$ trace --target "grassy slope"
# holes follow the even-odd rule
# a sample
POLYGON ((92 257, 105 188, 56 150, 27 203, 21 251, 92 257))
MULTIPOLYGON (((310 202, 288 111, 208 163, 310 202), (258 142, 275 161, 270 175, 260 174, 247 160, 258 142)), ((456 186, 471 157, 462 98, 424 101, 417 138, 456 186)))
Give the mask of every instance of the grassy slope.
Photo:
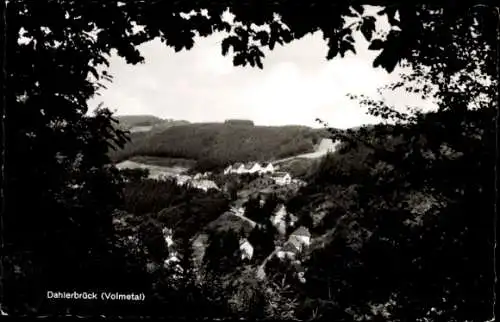
POLYGON ((192 160, 185 159, 179 158, 163 158, 151 156, 138 156, 130 157, 130 161, 133 161, 139 163, 158 166, 163 167, 172 167, 179 166, 187 168, 191 168, 196 165, 196 161, 192 160))
POLYGON ((312 152, 315 145, 324 135, 323 131, 302 126, 253 126, 241 124, 209 123, 198 123, 194 124, 187 124, 170 127, 165 130, 141 133, 132 133, 131 137, 132 141, 122 150, 113 152, 111 156, 116 162, 136 156, 179 158, 195 160, 202 162, 207 162, 217 166, 223 166, 229 163, 238 161, 265 160, 277 159, 302 153, 312 152))

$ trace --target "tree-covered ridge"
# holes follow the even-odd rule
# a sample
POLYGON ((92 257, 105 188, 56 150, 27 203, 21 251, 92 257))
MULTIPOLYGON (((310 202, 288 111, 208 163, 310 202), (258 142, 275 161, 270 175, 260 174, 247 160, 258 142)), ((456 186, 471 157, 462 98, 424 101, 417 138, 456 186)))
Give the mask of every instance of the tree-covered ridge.
POLYGON ((313 129, 303 126, 249 126, 243 123, 201 123, 175 126, 158 133, 135 133, 131 135, 131 142, 127 143, 124 148, 111 153, 111 157, 117 161, 123 160, 137 155, 191 159, 218 167, 223 167, 238 161, 265 161, 274 160, 306 152, 312 152, 326 131, 313 129))
POLYGON ((174 126, 190 124, 190 122, 183 120, 165 119, 161 119, 155 116, 149 115, 123 115, 121 116, 115 116, 116 122, 117 120, 116 128, 128 131, 132 133, 142 132, 146 132, 151 134, 156 133, 160 133, 166 129, 174 126))
POLYGON ((152 126, 162 122, 163 121, 165 121, 160 118, 152 115, 118 115, 114 117, 118 120, 118 121, 120 125, 124 126, 126 128, 130 128, 138 126, 152 126))

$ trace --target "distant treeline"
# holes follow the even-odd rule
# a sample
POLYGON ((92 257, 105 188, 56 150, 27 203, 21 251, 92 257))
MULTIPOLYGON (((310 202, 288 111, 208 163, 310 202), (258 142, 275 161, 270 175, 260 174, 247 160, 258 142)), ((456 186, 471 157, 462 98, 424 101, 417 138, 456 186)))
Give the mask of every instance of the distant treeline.
POLYGON ((155 116, 149 115, 118 115, 120 116, 116 116, 116 118, 122 126, 129 128, 131 127, 142 126, 152 126, 159 123, 163 122, 163 120, 155 116))
POLYGON ((117 162, 139 155, 146 156, 190 159, 198 161, 199 170, 209 170, 222 167, 230 163, 241 161, 263 161, 282 158, 302 153, 312 152, 315 145, 327 134, 322 130, 313 129, 303 126, 250 126, 246 123, 230 122, 228 123, 210 123, 182 125, 172 127, 157 133, 132 133, 130 142, 121 150, 111 152, 112 159, 117 162))
POLYGON ((124 130, 132 130, 139 127, 151 127, 149 133, 158 133, 170 127, 181 125, 190 124, 189 122, 184 120, 164 119, 159 118, 154 116, 146 115, 128 115, 124 116, 116 116, 116 120, 118 121, 117 127, 124 130))
POLYGON ((254 122, 252 120, 236 119, 229 119, 224 121, 225 124, 239 125, 243 125, 254 126, 254 122))

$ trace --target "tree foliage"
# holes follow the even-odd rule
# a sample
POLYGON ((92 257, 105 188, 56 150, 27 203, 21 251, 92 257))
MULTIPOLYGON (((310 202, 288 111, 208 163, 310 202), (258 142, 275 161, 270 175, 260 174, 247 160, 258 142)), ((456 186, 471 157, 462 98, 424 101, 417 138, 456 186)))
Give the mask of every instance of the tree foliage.
POLYGON ((235 270, 241 262, 241 258, 239 238, 238 234, 235 232, 231 230, 227 231, 215 233, 210 236, 210 241, 205 254, 204 260, 207 266, 207 269, 215 274, 226 274, 235 270))
MULTIPOLYGON (((494 214, 495 111, 489 103, 477 108, 471 105, 478 97, 457 94, 443 95, 444 86, 436 94, 440 108, 437 112, 408 114, 412 118, 396 117, 396 125, 381 125, 348 133, 348 141, 338 155, 324 161, 315 181, 324 187, 319 189, 325 194, 348 194, 356 198, 356 204, 351 204, 345 199, 336 197, 323 221, 330 233, 324 235, 325 247, 312 252, 309 264, 307 293, 319 301, 322 314, 328 316, 344 316, 346 320, 374 315, 391 320, 445 319, 453 321, 484 320, 490 318, 493 295, 493 264, 492 247, 494 240, 492 226, 494 214), (331 262, 336 264, 325 270, 331 262), (470 171, 474 171, 475 176, 469 176, 470 171)), ((465 79, 456 83, 450 82, 448 88, 460 85, 476 93, 486 86, 471 79, 465 79)), ((393 109, 380 102, 367 99, 363 103, 373 106, 373 112, 380 112, 388 118, 393 109)), ((418 80, 418 75, 412 74, 413 80, 418 80)), ((405 83, 408 88, 416 85, 405 83)))
POLYGON ((125 181, 139 182, 149 177, 149 169, 143 169, 137 168, 139 169, 123 169, 119 172, 124 176, 125 181))

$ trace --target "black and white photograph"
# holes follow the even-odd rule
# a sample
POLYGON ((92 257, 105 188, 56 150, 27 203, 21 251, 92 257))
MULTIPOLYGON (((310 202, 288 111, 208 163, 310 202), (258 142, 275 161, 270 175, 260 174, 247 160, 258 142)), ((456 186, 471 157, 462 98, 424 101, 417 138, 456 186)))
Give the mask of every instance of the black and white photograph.
POLYGON ((499 9, 493 1, 429 3, 298 0, 254 1, 132 0, 128 1, 12 0, 2 3, 2 91, 0 313, 2 317, 73 317, 130 318, 176 320, 219 320, 485 322, 495 320, 498 129, 498 89, 499 9))

